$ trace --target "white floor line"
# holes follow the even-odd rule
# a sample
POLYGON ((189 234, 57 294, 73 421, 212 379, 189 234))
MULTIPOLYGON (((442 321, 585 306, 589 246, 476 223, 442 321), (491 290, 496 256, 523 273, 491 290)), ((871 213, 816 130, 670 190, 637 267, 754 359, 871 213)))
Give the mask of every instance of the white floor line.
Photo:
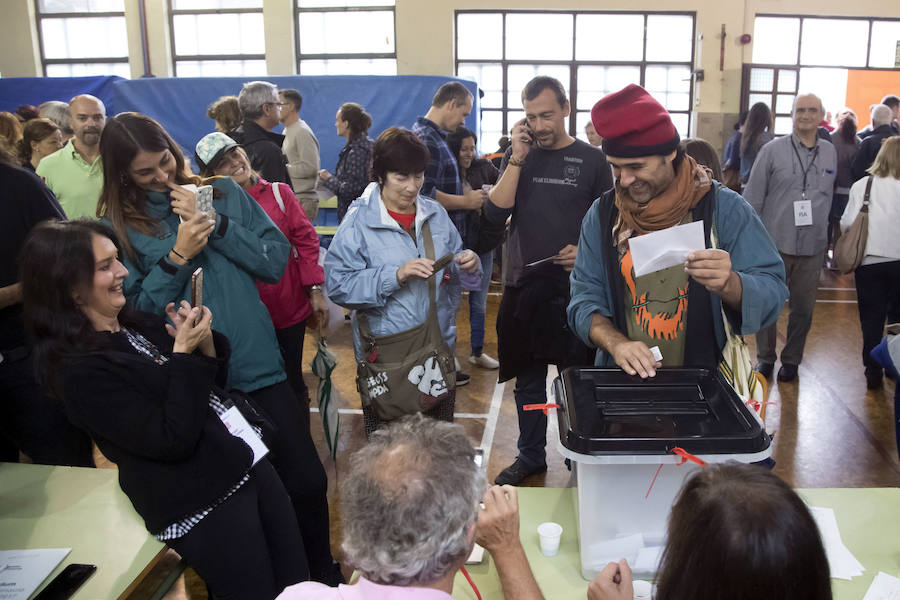
POLYGON ((835 291, 851 291, 856 292, 856 288, 843 288, 823 287, 819 287, 818 290, 835 291))
POLYGON ((853 304, 857 304, 857 301, 853 300, 830 300, 818 299, 817 298, 816 303, 838 303, 853 304))
POLYGON ((486 470, 489 463, 494 435, 496 428, 505 387, 505 382, 496 384, 492 397, 491 404, 484 428, 480 447, 483 449, 483 460, 482 464, 486 470))

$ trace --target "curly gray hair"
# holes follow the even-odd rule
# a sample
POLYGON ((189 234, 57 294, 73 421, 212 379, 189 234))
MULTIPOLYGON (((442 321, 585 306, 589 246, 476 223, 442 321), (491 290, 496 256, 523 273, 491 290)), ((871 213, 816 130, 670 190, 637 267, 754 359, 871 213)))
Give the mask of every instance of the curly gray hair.
POLYGON ((278 102, 277 90, 277 86, 269 82, 261 81, 253 81, 244 84, 238 96, 239 107, 244 119, 255 120, 262 116, 264 104, 271 102, 278 102))
POLYGON ((43 103, 38 107, 40 116, 51 120, 56 123, 62 132, 67 135, 72 135, 72 130, 69 123, 69 103, 60 101, 48 101, 43 103))
POLYGON ((344 524, 343 550, 347 561, 371 581, 381 584, 403 586, 429 585, 445 576, 467 556, 473 546, 467 534, 477 518, 478 506, 486 487, 485 475, 474 463, 474 450, 461 426, 417 415, 404 418, 372 435, 368 444, 352 457, 350 471, 345 477, 341 493, 341 519, 344 524))

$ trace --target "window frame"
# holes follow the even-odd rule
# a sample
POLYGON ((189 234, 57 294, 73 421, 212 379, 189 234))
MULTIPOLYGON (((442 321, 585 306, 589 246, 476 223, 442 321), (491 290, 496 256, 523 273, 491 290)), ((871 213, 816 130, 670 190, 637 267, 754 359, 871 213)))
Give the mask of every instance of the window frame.
POLYGON ((508 123, 509 111, 523 110, 521 106, 509 106, 508 67, 514 65, 566 65, 569 69, 569 81, 563 83, 566 88, 570 105, 570 114, 567 128, 569 135, 577 137, 578 131, 576 120, 579 113, 589 112, 592 107, 578 107, 577 102, 578 91, 577 82, 577 69, 582 66, 623 66, 639 68, 641 85, 645 83, 647 66, 685 66, 690 73, 688 110, 684 111, 672 111, 676 114, 687 114, 687 124, 689 132, 693 118, 693 101, 695 90, 695 65, 697 46, 697 11, 641 11, 619 10, 557 10, 535 9, 454 9, 454 70, 458 77, 460 64, 498 64, 502 70, 502 91, 503 105, 499 107, 482 107, 482 112, 500 112, 502 120, 502 133, 507 136, 512 123, 508 123), (629 61, 577 60, 577 33, 576 20, 578 15, 639 15, 643 17, 644 37, 640 61, 629 61), (571 60, 528 60, 508 59, 506 55, 506 38, 507 16, 511 14, 562 14, 571 15, 573 28, 571 60), (689 61, 647 61, 647 25, 649 16, 687 16, 692 18, 691 57, 689 61), (502 14, 502 55, 500 59, 459 59, 458 20, 461 14, 502 14))
POLYGON ((46 78, 48 65, 102 64, 122 64, 129 65, 129 57, 127 53, 124 57, 92 57, 70 58, 58 58, 50 59, 45 56, 45 52, 42 27, 42 21, 46 19, 95 18, 110 17, 121 17, 125 19, 124 5, 122 11, 50 12, 41 12, 40 0, 34 0, 35 18, 41 62, 42 73, 46 78))
POLYGON ((293 24, 295 47, 295 66, 297 75, 302 75, 301 64, 303 60, 342 60, 365 59, 392 59, 397 63, 397 31, 396 4, 390 5, 355 6, 333 6, 299 7, 299 0, 292 0, 293 10, 293 24), (305 54, 301 52, 300 20, 302 13, 323 13, 338 12, 342 13, 355 12, 378 12, 380 11, 388 11, 392 13, 394 48, 394 52, 376 53, 323 53, 305 54))
MULTIPOLYGON (((175 15, 197 15, 220 14, 226 15, 237 14, 263 14, 263 7, 255 8, 243 8, 223 9, 219 8, 209 9, 174 9, 174 0, 166 0, 168 10, 169 40, 174 78, 178 76, 178 61, 216 61, 239 60, 243 61, 256 60, 266 61, 266 53, 242 54, 212 54, 180 55, 176 53, 175 34, 175 15)), ((257 75, 267 75, 267 73, 261 73, 257 75)))
POLYGON ((749 63, 755 66, 766 67, 774 66, 779 67, 815 68, 839 68, 851 70, 900 70, 900 67, 869 67, 871 60, 872 39, 873 23, 878 22, 900 22, 900 17, 882 17, 860 16, 828 15, 757 13, 756 13, 754 17, 754 36, 755 34, 755 18, 782 18, 799 19, 797 54, 795 62, 778 65, 772 65, 761 63, 749 63), (830 64, 826 65, 801 63, 804 23, 807 19, 818 20, 867 21, 868 25, 866 56, 865 66, 850 66, 843 64, 830 64))

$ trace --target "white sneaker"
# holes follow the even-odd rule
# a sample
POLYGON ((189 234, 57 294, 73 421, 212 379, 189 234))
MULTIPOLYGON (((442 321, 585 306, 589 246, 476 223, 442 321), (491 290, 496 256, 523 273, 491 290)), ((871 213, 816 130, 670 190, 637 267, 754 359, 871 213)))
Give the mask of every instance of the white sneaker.
POLYGON ((470 356, 468 360, 469 363, 481 368, 491 370, 499 368, 499 362, 486 354, 483 353, 478 356, 470 356))

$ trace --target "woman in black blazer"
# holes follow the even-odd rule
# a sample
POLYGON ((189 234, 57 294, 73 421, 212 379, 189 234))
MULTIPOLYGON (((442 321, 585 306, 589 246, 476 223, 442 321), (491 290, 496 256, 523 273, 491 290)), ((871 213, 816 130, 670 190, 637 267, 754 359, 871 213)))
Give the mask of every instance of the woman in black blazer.
POLYGON ((35 339, 35 350, 42 382, 51 393, 61 399, 72 421, 89 433, 105 456, 118 465, 120 485, 153 535, 180 553, 207 583, 214 598, 274 598, 285 586, 309 578, 305 550, 288 493, 267 459, 251 448, 258 441, 259 426, 242 438, 231 434, 224 421, 235 422, 234 409, 238 409, 254 423, 265 421, 245 398, 224 392, 229 351, 227 338, 211 331, 212 315, 206 307, 167 306, 167 314, 174 326, 153 315, 126 311, 122 285, 127 271, 120 261, 114 232, 96 221, 46 222, 33 230, 24 248, 21 278, 26 321, 35 339))

